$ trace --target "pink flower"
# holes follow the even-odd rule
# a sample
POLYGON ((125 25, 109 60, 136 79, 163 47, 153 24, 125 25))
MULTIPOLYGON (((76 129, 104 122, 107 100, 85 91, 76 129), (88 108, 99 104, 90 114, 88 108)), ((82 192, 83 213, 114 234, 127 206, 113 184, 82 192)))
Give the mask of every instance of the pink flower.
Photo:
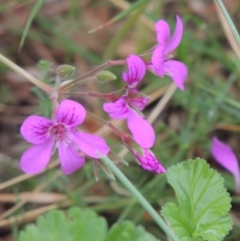
POLYGON ((134 150, 133 149, 133 153, 140 165, 144 170, 150 171, 154 172, 158 174, 165 172, 166 172, 165 168, 163 167, 152 152, 148 149, 142 149, 143 153, 143 156, 139 154, 134 150))
POLYGON ((152 147, 155 141, 155 134, 153 129, 149 122, 142 117, 143 116, 139 114, 139 110, 143 110, 146 105, 148 98, 144 96, 138 96, 138 90, 129 90, 116 101, 113 103, 105 103, 103 106, 104 111, 108 113, 111 118, 116 119, 126 119, 128 127, 132 134, 136 143, 140 146, 144 148, 148 148, 152 147))
POLYGON ((143 110, 146 105, 149 98, 141 94, 135 89, 137 85, 141 80, 144 76, 146 72, 146 68, 145 64, 141 58, 135 55, 130 55, 127 59, 128 69, 128 73, 124 72, 123 75, 123 80, 128 83, 125 93, 115 101, 112 103, 105 103, 103 106, 104 111, 108 113, 111 118, 116 119, 126 119, 128 127, 132 134, 137 144, 144 148, 149 148, 153 146, 155 140, 155 136, 154 131, 151 125, 143 117, 140 112, 143 110))
POLYGON ((180 42, 182 37, 183 29, 183 25, 181 20, 179 16, 175 16, 177 21, 175 31, 171 38, 170 32, 170 28, 167 22, 160 20, 155 24, 155 28, 157 36, 157 40, 159 44, 154 50, 152 56, 151 63, 148 67, 148 69, 156 74, 161 77, 164 77, 164 75, 169 75, 173 80, 179 89, 184 90, 184 83, 186 79, 188 74, 188 70, 185 64, 181 62, 174 60, 169 60, 169 53, 176 49, 180 42))
POLYGON ((56 114, 56 120, 52 120, 39 116, 29 116, 24 122, 21 127, 21 133, 27 141, 34 145, 24 152, 21 158, 20 163, 21 168, 25 173, 33 174, 41 172, 47 165, 51 157, 55 145, 57 146, 62 169, 65 174, 70 174, 72 173, 84 165, 85 158, 77 152, 80 151, 93 158, 99 158, 97 151, 106 156, 110 149, 102 138, 97 136, 77 131, 76 129, 84 120, 86 115, 86 111, 82 105, 74 101, 69 100, 65 100, 61 102, 56 114))
POLYGON ((122 77, 124 81, 128 83, 128 84, 127 88, 132 89, 132 88, 136 88, 137 84, 142 80, 145 75, 146 71, 146 66, 142 59, 139 56, 135 55, 129 55, 129 56, 127 59, 127 63, 129 72, 128 73, 124 72, 123 73, 122 77))
POLYGON ((240 193, 240 172, 237 158, 230 146, 221 142, 215 137, 212 140, 211 153, 218 163, 221 165, 230 172, 231 172, 234 177, 235 181, 236 188, 236 192, 240 193))

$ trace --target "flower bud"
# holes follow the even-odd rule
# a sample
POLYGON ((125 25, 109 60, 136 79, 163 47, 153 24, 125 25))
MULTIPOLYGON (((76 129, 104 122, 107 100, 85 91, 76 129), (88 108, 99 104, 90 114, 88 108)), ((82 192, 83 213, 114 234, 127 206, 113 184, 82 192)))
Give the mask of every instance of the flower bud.
POLYGON ((113 73, 109 71, 102 71, 98 73, 97 72, 97 76, 96 74, 97 80, 100 82, 104 82, 102 83, 109 81, 111 81, 117 79, 117 76, 113 73))
POLYGON ((56 72, 58 76, 61 80, 69 78, 72 76, 75 70, 75 67, 68 65, 61 65, 57 68, 56 72))

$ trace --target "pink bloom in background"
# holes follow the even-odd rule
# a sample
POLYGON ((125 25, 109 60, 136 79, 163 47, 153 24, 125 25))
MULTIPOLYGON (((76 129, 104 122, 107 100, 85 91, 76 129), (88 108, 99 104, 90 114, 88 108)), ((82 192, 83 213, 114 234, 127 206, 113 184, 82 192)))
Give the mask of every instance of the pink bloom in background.
POLYGON ((123 72, 122 77, 124 81, 128 84, 127 88, 136 88, 137 84, 142 80, 146 73, 146 66, 142 59, 139 56, 135 55, 129 55, 128 59, 127 57, 127 62, 129 73, 123 72))
POLYGON ((163 20, 159 20, 155 25, 155 29, 157 36, 157 40, 159 44, 153 51, 151 63, 148 68, 160 77, 164 77, 165 74, 171 77, 176 85, 179 89, 184 90, 184 82, 187 80, 188 70, 185 64, 179 61, 173 60, 169 60, 169 55, 173 50, 177 48, 181 41, 182 37, 183 29, 183 25, 181 20, 179 16, 176 16, 176 20, 177 20, 174 34, 171 37, 170 32, 170 28, 167 22, 163 20))
POLYGON ((218 163, 221 165, 230 172, 231 172, 234 177, 235 181, 236 188, 236 192, 240 193, 240 172, 237 158, 230 146, 221 142, 215 137, 212 140, 211 153, 218 163))
POLYGON ((166 172, 165 168, 163 167, 155 156, 150 150, 146 149, 142 149, 143 152, 143 156, 139 154, 135 151, 133 149, 133 153, 140 165, 144 170, 155 172, 156 174, 160 174, 161 173, 166 172))
POLYGON ((55 144, 58 149, 59 158, 61 163, 62 169, 65 174, 70 174, 72 173, 84 165, 85 161, 84 157, 77 152, 80 151, 93 158, 99 158, 97 151, 106 156, 110 149, 102 138, 94 135, 81 132, 76 130, 76 127, 80 125, 84 121, 86 114, 85 108, 80 104, 74 101, 69 100, 65 100, 61 102, 56 114, 56 120, 52 120, 39 116, 29 116, 24 122, 21 127, 21 133, 27 141, 34 145, 24 152, 21 158, 20 163, 21 168, 25 173, 33 174, 41 172, 47 165, 51 157, 55 144))

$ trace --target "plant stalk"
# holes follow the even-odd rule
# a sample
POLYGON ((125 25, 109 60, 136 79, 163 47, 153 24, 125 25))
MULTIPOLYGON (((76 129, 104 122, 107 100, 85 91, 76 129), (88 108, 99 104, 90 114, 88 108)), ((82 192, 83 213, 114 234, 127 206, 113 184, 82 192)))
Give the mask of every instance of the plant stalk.
POLYGON ((124 185, 136 198, 139 202, 151 216, 163 231, 174 241, 180 241, 164 221, 161 217, 149 203, 143 196, 134 186, 125 176, 119 169, 107 156, 103 156, 99 154, 99 155, 101 159, 112 171, 117 177, 124 185))

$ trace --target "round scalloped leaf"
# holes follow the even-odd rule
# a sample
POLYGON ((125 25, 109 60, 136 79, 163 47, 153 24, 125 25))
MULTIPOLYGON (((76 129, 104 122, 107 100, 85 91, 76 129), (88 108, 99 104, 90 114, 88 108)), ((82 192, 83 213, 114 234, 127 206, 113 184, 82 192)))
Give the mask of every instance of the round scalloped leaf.
POLYGON ((212 169, 210 169, 208 164, 203 159, 198 158, 194 160, 189 160, 176 165, 168 169, 166 173, 168 182, 173 188, 178 199, 179 205, 172 203, 167 203, 163 208, 161 213, 168 222, 181 241, 196 241, 200 240, 215 241, 219 241, 223 239, 232 227, 232 221, 230 216, 228 213, 231 207, 229 195, 223 185, 223 180, 219 173, 212 169))
POLYGON ((138 226, 136 227, 132 222, 126 221, 124 223, 118 224, 113 225, 111 229, 110 229, 106 239, 104 241, 149 241, 159 241, 154 236, 149 233, 148 234, 142 226, 138 226))
POLYGON ((78 208, 70 208, 66 216, 62 211, 54 210, 49 212, 42 217, 38 218, 36 225, 31 224, 27 226, 26 230, 20 232, 20 241, 70 241, 103 241, 106 235, 107 231, 107 225, 105 219, 97 216, 96 213, 90 210, 81 210, 78 208))
POLYGON ((136 227, 133 223, 129 222, 125 222, 119 225, 114 225, 107 235, 107 226, 105 218, 98 217, 96 213, 90 210, 82 210, 75 207, 70 209, 65 213, 58 210, 54 210, 49 212, 37 220, 36 225, 33 224, 27 225, 26 230, 20 232, 20 237, 19 241, 123 241, 158 241, 155 237, 145 231, 143 227, 139 226, 136 227))

